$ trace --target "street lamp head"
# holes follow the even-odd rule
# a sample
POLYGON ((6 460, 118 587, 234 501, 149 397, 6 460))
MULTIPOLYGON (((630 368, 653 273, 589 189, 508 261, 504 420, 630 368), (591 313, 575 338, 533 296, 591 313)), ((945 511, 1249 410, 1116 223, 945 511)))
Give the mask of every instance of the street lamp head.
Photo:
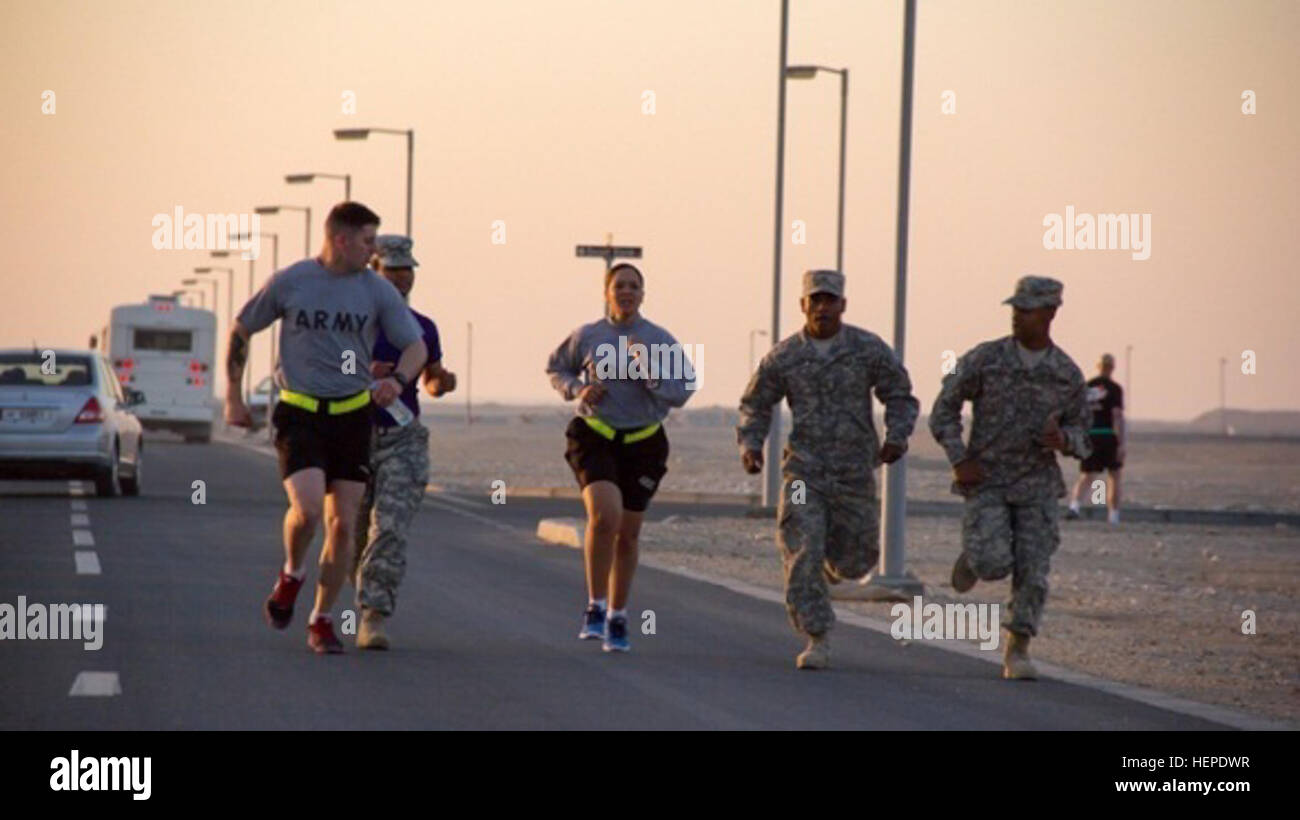
POLYGON ((262 206, 254 208, 254 212, 259 215, 273 215, 278 213, 281 207, 277 206, 262 206))
MULTIPOLYGON (((210 252, 210 256, 217 258, 225 258, 231 255, 231 252, 227 250, 214 250, 210 252)), ((238 237, 234 237, 236 241, 239 241, 238 237)))
POLYGON ((367 138, 370 132, 369 128, 360 128, 358 129, 335 129, 334 132, 336 139, 343 140, 362 140, 367 138))
POLYGON ((198 274, 207 274, 213 272, 213 268, 209 267, 195 267, 194 272, 198 274))
POLYGON ((290 184, 297 183, 309 183, 314 180, 315 174, 313 173, 308 173, 304 174, 289 174, 285 176, 285 182, 290 184))
POLYGON ((182 279, 182 285, 197 285, 201 284, 200 280, 193 278, 182 279))
POLYGON ((787 66, 785 72, 785 76, 790 79, 809 79, 814 78, 820 68, 817 66, 801 65, 799 66, 787 66))

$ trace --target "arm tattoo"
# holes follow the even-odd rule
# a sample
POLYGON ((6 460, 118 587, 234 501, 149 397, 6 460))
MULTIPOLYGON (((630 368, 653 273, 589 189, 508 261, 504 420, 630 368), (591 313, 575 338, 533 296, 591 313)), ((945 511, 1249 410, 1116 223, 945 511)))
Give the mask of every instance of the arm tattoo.
POLYGON ((231 332, 227 362, 227 377, 230 382, 237 382, 242 378, 244 366, 247 359, 247 341, 238 332, 231 332))

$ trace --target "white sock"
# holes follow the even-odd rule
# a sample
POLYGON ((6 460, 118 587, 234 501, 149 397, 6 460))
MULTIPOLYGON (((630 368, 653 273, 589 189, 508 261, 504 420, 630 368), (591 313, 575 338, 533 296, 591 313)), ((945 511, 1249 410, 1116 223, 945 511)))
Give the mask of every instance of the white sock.
POLYGON ((626 620, 626 609, 616 609, 610 611, 609 614, 610 619, 618 618, 622 618, 626 620))
POLYGON ((309 625, 316 623, 319 620, 331 621, 331 616, 327 613, 323 613, 314 608, 309 618, 309 625))
POLYGON ((286 560, 282 570, 285 574, 289 575, 299 581, 305 579, 306 569, 305 565, 296 571, 295 572, 286 560))
POLYGON ((1080 503, 1076 500, 1072 500, 1069 504, 1069 509, 1073 512, 1078 513, 1080 510, 1080 503))
POLYGON ((1108 514, 1108 522, 1113 525, 1120 523, 1119 510, 1111 510, 1108 514))
POLYGON ((592 598, 589 598, 589 604, 598 607, 603 612, 607 610, 607 599, 603 598, 596 599, 592 598))

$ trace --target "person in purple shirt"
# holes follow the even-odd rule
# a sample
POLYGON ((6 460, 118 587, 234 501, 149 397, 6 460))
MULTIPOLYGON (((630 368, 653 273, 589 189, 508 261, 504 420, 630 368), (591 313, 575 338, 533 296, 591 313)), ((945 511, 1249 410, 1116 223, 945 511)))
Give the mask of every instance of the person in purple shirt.
MULTIPOLYGON (((419 423, 418 388, 413 380, 402 385, 400 399, 412 416, 408 423, 399 423, 388 410, 374 407, 371 459, 371 478, 362 501, 357 532, 356 566, 353 574, 361 616, 356 641, 359 649, 388 649, 390 640, 383 624, 395 611, 398 587, 405 572, 407 532, 424 493, 429 471, 428 430, 419 423)), ((413 283, 416 261, 411 254, 412 240, 401 235, 383 235, 376 238, 376 254, 371 265, 408 300, 413 283)), ((435 399, 455 389, 456 376, 441 366, 442 353, 437 328, 431 319, 410 308, 411 315, 418 324, 428 353, 421 377, 425 391, 435 399)), ((371 376, 378 379, 390 376, 401 353, 380 331, 371 356, 371 376)))

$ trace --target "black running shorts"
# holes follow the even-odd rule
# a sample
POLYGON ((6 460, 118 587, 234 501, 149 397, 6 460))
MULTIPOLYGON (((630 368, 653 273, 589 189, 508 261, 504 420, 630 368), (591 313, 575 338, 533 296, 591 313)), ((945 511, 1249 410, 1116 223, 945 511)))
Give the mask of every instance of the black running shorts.
POLYGON ((275 442, 282 479, 303 469, 317 467, 324 471, 327 484, 336 480, 367 482, 370 475, 370 456, 372 408, 370 404, 344 414, 332 415, 322 412, 314 413, 285 402, 278 402, 274 410, 275 442))
POLYGON ((1083 472, 1094 473, 1121 469, 1123 465, 1118 459, 1118 438, 1112 434, 1090 434, 1090 439, 1092 446, 1092 454, 1082 461, 1081 468, 1083 472))
POLYGON ((652 435, 630 444, 623 443, 621 434, 616 442, 607 439, 595 431, 581 417, 575 417, 567 427, 565 457, 582 489, 594 481, 609 481, 617 484, 622 494, 622 505, 625 510, 644 513, 667 469, 666 464, 669 453, 669 443, 662 426, 652 435))

